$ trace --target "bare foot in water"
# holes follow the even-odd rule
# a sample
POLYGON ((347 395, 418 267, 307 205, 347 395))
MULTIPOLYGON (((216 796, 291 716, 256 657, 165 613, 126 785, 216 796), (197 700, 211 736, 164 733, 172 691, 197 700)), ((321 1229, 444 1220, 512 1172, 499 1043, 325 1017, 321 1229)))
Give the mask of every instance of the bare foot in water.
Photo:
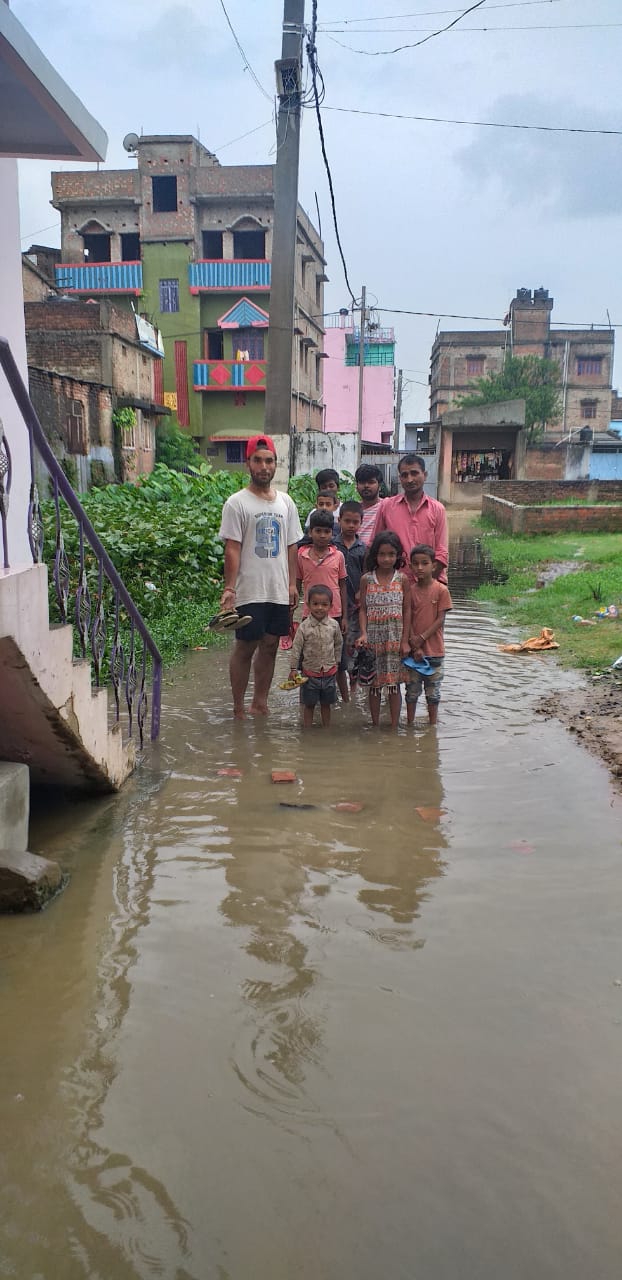
POLYGON ((246 713, 243 705, 242 707, 234 707, 233 712, 233 718, 236 720, 242 720, 246 719, 246 713))
POLYGON ((259 704, 251 703, 249 710, 249 714, 259 716, 263 716, 268 715, 268 704, 259 704))

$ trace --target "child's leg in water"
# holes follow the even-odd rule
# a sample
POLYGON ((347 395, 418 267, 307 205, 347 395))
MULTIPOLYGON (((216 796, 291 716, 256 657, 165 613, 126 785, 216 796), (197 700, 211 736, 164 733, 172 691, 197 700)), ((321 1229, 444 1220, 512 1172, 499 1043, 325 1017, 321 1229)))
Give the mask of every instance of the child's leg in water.
POLYGON ((397 729, 399 722, 401 706, 401 694, 398 686, 389 690, 388 696, 391 720, 391 728, 397 729))
POLYGON ((369 691, 369 705, 372 724, 374 726, 378 726, 380 719, 381 697, 381 690, 372 687, 369 691))

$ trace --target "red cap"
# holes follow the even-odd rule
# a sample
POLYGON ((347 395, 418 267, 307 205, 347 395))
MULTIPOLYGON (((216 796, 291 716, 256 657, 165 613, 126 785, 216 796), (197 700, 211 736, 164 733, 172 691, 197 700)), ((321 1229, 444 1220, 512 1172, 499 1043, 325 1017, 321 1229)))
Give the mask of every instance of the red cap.
POLYGON ((246 448, 246 458, 247 460, 255 453, 258 448, 262 448, 270 450, 276 459, 277 455, 275 446, 273 441, 268 435, 255 435, 248 440, 246 448))

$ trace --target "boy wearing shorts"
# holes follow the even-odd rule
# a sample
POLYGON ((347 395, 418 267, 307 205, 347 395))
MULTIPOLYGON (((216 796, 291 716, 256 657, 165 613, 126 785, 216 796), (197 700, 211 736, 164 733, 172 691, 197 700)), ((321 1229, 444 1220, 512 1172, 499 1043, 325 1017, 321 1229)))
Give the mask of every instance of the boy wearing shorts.
POLYGON ((303 710, 303 727, 310 727, 313 722, 315 708, 319 702, 322 727, 330 726, 331 706, 335 703, 337 695, 337 672, 342 653, 343 639, 338 621, 329 615, 333 602, 333 591, 327 586, 320 583, 310 587, 307 598, 309 612, 298 628, 292 647, 290 679, 295 679, 300 665, 307 681, 301 686, 300 693, 303 710))
POLYGON ((417 662, 426 659, 433 670, 428 676, 409 668, 406 687, 407 722, 410 726, 414 723, 417 701, 423 689, 425 693, 430 724, 436 726, 441 693, 440 688, 443 677, 444 659, 444 625, 446 613, 452 609, 451 597, 447 586, 434 577, 435 565, 435 552, 430 545, 420 544, 411 549, 410 564, 414 581, 411 587, 411 624, 410 641, 413 657, 417 662))

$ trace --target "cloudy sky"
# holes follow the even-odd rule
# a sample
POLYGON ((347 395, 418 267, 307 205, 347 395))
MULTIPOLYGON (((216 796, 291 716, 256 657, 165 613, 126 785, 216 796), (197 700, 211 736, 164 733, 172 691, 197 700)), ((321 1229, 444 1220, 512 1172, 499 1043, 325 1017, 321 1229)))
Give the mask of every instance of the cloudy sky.
MULTIPOLYGON (((562 323, 622 323, 622 137, 506 129, 390 118, 372 113, 622 131, 619 92, 622 3, 611 0, 488 0, 451 30, 413 49, 376 54, 419 41, 460 14, 449 0, 318 0, 318 54, 325 81, 324 128, 335 188, 341 236, 353 291, 365 283, 384 323, 396 326, 397 360, 406 377, 405 420, 426 419, 429 353, 437 328, 491 327, 469 320, 437 319, 443 313, 502 318, 517 286, 547 287, 555 300, 553 320, 562 323), (435 313, 430 318, 392 314, 400 310, 435 313)), ((105 6, 84 5, 83 0, 12 0, 13 11, 109 135, 108 167, 124 167, 131 162, 120 145, 126 132, 194 133, 226 163, 268 163, 274 159, 273 62, 280 55, 282 0, 225 0, 228 15, 266 97, 252 79, 233 40, 220 0, 109 0, 105 6)), ((327 306, 336 309, 349 301, 331 224, 330 204, 313 111, 305 111, 299 199, 315 221, 317 195, 328 262, 327 306)), ((59 243, 59 219, 50 205, 49 165, 42 161, 21 164, 22 243, 59 243)), ((616 375, 622 381, 622 327, 616 375)))

